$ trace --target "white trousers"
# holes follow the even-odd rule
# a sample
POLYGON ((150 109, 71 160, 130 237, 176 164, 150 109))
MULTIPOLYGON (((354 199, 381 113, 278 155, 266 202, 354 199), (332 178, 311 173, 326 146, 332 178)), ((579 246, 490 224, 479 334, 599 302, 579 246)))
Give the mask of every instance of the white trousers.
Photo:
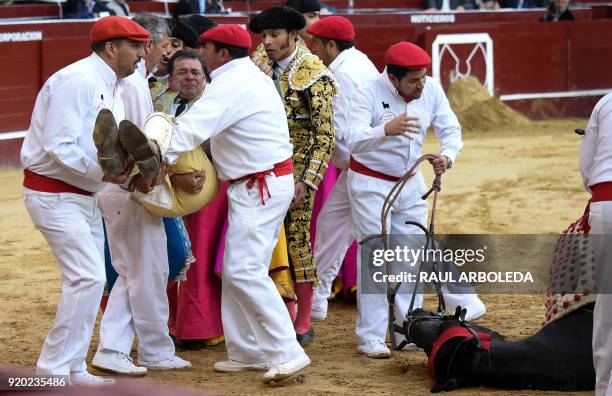
MULTIPOLYGON (((395 183, 364 175, 348 170, 348 188, 351 201, 351 212, 357 236, 360 241, 367 237, 381 232, 381 212, 384 201, 395 183)), ((408 181, 394 204, 387 220, 387 233, 397 235, 423 234, 421 230, 414 226, 405 224, 406 221, 415 221, 427 226, 428 208, 427 202, 420 198, 427 191, 422 174, 419 172, 408 181)), ((388 322, 388 306, 386 294, 367 294, 361 292, 362 280, 362 250, 360 245, 359 249, 358 274, 358 291, 357 295, 358 315, 356 326, 356 333, 359 345, 374 340, 385 341, 388 322)), ((468 307, 478 303, 478 296, 474 294, 444 294, 448 312, 453 312, 456 306, 468 307)), ((408 311, 412 296, 411 290, 403 287, 395 298, 396 309, 396 318, 401 322, 408 311)), ((414 308, 422 307, 423 298, 422 293, 416 295, 414 308)), ((422 247, 421 241, 415 241, 416 245, 410 248, 417 249, 422 247)))
POLYGON ((107 235, 113 266, 118 273, 118 277, 110 294, 107 306, 100 325, 100 343, 98 349, 112 350, 129 354, 134 340, 134 335, 138 337, 138 350, 139 360, 147 362, 155 362, 173 357, 175 351, 174 344, 170 337, 167 323, 169 312, 166 290, 169 269, 166 236, 162 218, 150 213, 126 191, 115 185, 109 185, 99 193, 99 206, 105 221, 107 235))
POLYGON ((229 211, 228 216, 229 224, 225 242, 222 278, 222 298, 221 307, 223 327, 229 359, 245 363, 260 363, 277 364, 287 362, 300 356, 304 351, 297 342, 291 319, 281 297, 268 273, 269 263, 280 232, 280 228, 293 196, 294 184, 292 175, 277 177, 272 174, 265 178, 272 198, 265 197, 265 205, 262 205, 257 183, 248 190, 245 182, 231 184, 228 188, 229 211))
MULTIPOLYGON (((612 375, 612 294, 601 294, 597 296, 594 312, 593 337, 592 343, 593 351, 593 361, 596 374, 596 385, 595 392, 597 396, 605 396, 612 393, 612 375)), ((608 201, 591 203, 589 217, 590 235, 599 234, 594 243, 595 255, 604 276, 609 276, 612 263, 612 256, 609 245, 612 240, 612 202, 608 201)), ((604 283, 608 285, 612 282, 608 278, 604 283)))
POLYGON ((328 299, 330 295, 333 282, 338 273, 348 249, 356 238, 351 213, 350 199, 348 192, 348 170, 344 169, 341 173, 326 200, 318 216, 316 226, 316 235, 314 249, 314 255, 320 280, 320 284, 314 292, 312 309, 321 312, 327 312, 328 306, 328 299))
POLYGON ((25 205, 33 222, 47 241, 58 263, 62 278, 61 294, 53 326, 46 337, 37 364, 37 374, 67 375, 86 369, 85 359, 87 354, 105 282, 103 247, 104 240, 101 216, 94 197, 69 193, 47 193, 34 191, 24 188, 23 193, 25 205))

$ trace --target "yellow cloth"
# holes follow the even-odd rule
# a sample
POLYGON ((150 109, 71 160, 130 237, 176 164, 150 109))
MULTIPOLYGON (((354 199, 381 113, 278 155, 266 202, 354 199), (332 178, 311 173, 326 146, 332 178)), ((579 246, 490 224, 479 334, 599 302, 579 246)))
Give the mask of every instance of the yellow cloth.
POLYGON ((272 255, 269 268, 269 275, 273 280, 281 296, 285 300, 295 300, 296 298, 293 286, 293 280, 290 273, 287 243, 284 227, 283 225, 279 234, 279 238, 272 255))
POLYGON ((168 175, 166 178, 162 187, 169 191, 172 195, 172 204, 170 208, 159 206, 148 200, 142 200, 141 202, 149 212, 162 217, 175 217, 184 216, 199 211, 209 203, 218 194, 219 184, 215 169, 201 147, 197 148, 179 157, 177 161, 170 169, 171 173, 178 174, 189 173, 195 171, 204 171, 205 175, 204 185, 200 193, 194 194, 184 191, 177 187, 171 185, 168 175))

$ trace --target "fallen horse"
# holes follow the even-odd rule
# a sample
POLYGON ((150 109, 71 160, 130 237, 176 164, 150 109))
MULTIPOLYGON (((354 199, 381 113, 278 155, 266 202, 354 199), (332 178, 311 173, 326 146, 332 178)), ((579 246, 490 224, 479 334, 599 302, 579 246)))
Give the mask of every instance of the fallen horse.
POLYGON ((527 389, 569 391, 593 390, 595 382, 591 345, 593 322, 593 302, 581 307, 545 326, 532 336, 516 342, 506 341, 503 336, 491 329, 461 321, 460 315, 443 320, 426 320, 427 317, 437 317, 433 312, 415 310, 414 317, 425 319, 415 321, 410 328, 410 339, 428 354, 428 370, 434 382, 432 392, 447 391, 464 387, 481 386, 509 389, 527 389))

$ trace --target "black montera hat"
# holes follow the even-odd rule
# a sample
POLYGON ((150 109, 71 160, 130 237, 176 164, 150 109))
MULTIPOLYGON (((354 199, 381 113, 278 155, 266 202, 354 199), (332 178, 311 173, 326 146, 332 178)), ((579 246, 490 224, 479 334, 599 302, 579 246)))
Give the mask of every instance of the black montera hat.
POLYGON ((197 37, 198 37, 205 32, 218 24, 206 17, 196 14, 194 14, 181 18, 180 21, 190 26, 195 32, 197 37))
POLYGON ((313 12, 319 12, 321 9, 321 5, 319 0, 289 0, 284 4, 287 6, 297 10, 298 11, 303 14, 313 12))
POLYGON ((198 37, 194 29, 185 23, 175 20, 168 20, 168 24, 170 28, 171 32, 170 36, 174 38, 180 39, 186 46, 193 48, 197 47, 197 39, 198 37))
POLYGON ((255 33, 261 33, 261 31, 268 29, 276 29, 299 30, 305 27, 306 23, 304 16, 299 12, 292 8, 285 6, 276 6, 261 12, 252 18, 249 24, 249 29, 255 33))

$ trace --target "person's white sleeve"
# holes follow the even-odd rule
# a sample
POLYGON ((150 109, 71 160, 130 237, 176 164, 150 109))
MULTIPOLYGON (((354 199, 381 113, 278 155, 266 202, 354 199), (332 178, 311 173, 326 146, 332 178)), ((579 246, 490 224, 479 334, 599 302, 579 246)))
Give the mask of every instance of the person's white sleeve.
POLYGON ((352 97, 349 114, 350 122, 349 133, 345 136, 345 140, 350 152, 357 154, 375 150, 379 147, 379 139, 386 137, 384 130, 384 122, 374 127, 371 126, 374 106, 371 93, 366 89, 359 89, 352 97))
POLYGON ((436 95, 436 109, 432 120, 432 124, 436 135, 440 141, 440 155, 446 155, 453 163, 463 147, 461 129, 459 122, 454 112, 453 112, 441 86, 437 82, 435 91, 436 95))
POLYGON ((596 106, 591 117, 584 136, 580 149, 580 171, 583 181, 586 190, 590 192, 591 176, 593 165, 598 152, 598 148, 612 147, 612 97, 600 106, 596 106))
MULTIPOLYGON (((125 88, 122 94, 126 119, 131 121, 140 128, 143 128, 146 119, 150 114, 154 112, 154 109, 152 101, 148 88, 137 85, 140 83, 132 79, 125 88)), ((134 78, 140 78, 140 76, 134 76, 134 78)))
POLYGON ((93 104, 92 99, 95 95, 95 88, 79 75, 74 75, 52 87, 46 86, 50 91, 48 97, 48 106, 45 121, 45 132, 42 138, 43 150, 48 153, 59 163, 70 171, 88 178, 97 182, 101 181, 103 177, 102 169, 96 160, 89 157, 78 144, 78 140, 93 133, 93 130, 85 130, 84 121, 93 104))
POLYGON ((338 96, 335 96, 333 100, 334 124, 337 138, 343 139, 348 132, 349 126, 349 114, 351 99, 351 97, 354 93, 356 87, 352 80, 340 72, 339 74, 335 76, 341 91, 338 96))
POLYGON ((590 192, 590 187, 589 189, 591 170, 593 165, 597 147, 598 134, 597 119, 597 106, 592 114, 580 147, 579 164, 580 172, 585 189, 590 192))
POLYGON ((166 157, 169 163, 173 164, 179 156, 194 149, 208 139, 220 133, 234 123, 240 118, 239 105, 231 98, 236 98, 236 93, 232 91, 230 84, 222 83, 210 84, 206 89, 203 94, 186 113, 177 118, 177 122, 166 157))

